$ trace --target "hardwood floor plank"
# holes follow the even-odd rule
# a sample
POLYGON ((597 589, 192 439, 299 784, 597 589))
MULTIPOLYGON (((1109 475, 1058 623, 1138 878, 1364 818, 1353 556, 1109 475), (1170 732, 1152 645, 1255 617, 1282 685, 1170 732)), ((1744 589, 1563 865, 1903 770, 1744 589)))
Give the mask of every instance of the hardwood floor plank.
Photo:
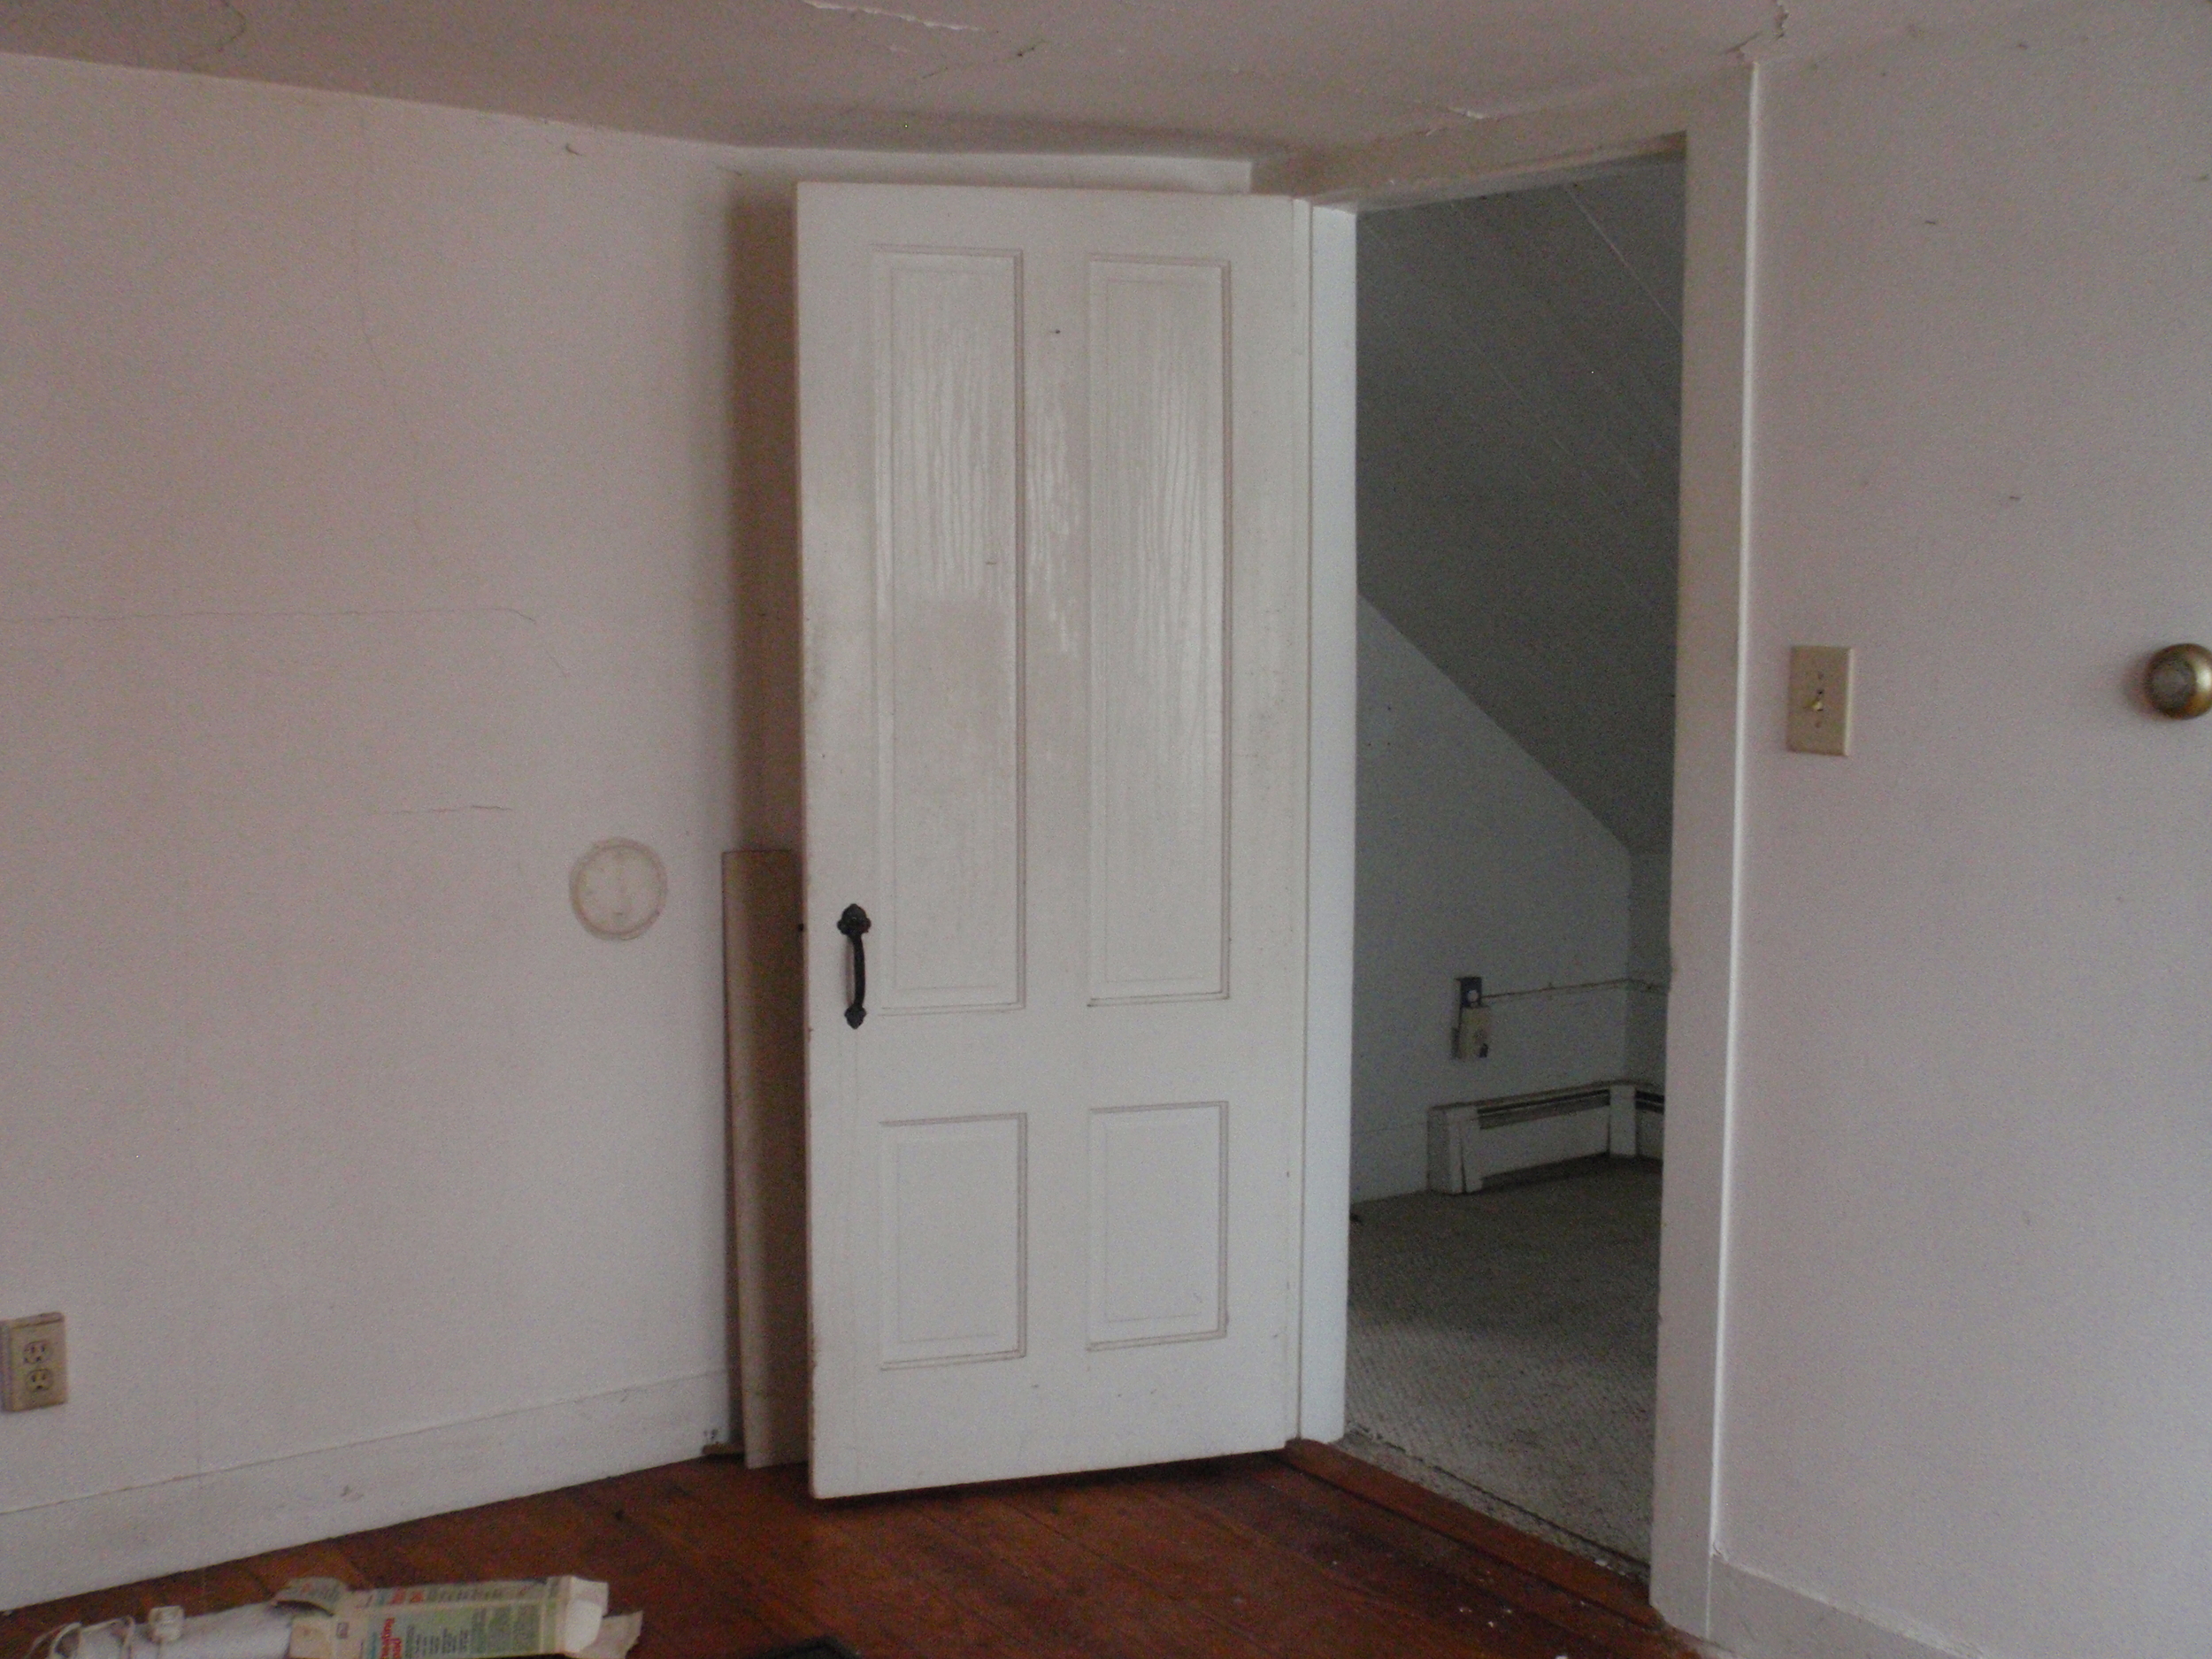
POLYGON ((660 1566, 640 1574, 635 1599, 655 1639, 649 1659, 704 1659, 704 1655, 745 1655, 791 1643, 835 1628, 817 1619, 809 1594, 793 1580, 811 1548, 803 1526, 787 1527, 780 1537, 730 1527, 713 1517, 703 1517, 672 1468, 619 1478, 576 1490, 579 1502, 601 1513, 642 1552, 659 1556, 660 1566), (659 1647, 663 1626, 672 1629, 671 1649, 659 1647), (702 1654, 689 1649, 691 1640, 705 1644, 702 1654), (674 1624, 663 1616, 674 1609, 674 1624))
POLYGON ((1224 1659, 1274 1659, 1279 1650, 1256 1639, 1213 1609, 1162 1591, 1137 1573, 1042 1522, 1002 1489, 986 1493, 936 1517, 949 1556, 974 1583, 1044 1624, 1066 1631, 1082 1652, 1101 1655, 1210 1655, 1224 1659))
MULTIPOLYGON (((899 1529, 887 1545, 911 1552, 952 1594, 972 1599, 979 1613, 990 1620, 1015 1651, 1026 1655, 1110 1655, 1138 1653, 1173 1655, 1186 1651, 1191 1634, 1175 1609, 1134 1580, 1112 1580, 1093 1563, 1067 1561, 1056 1539, 1025 1517, 997 1507, 986 1491, 920 1494, 886 1509, 899 1529)), ((1225 1651, 1225 1659, 1263 1659, 1259 1654, 1225 1651)))
POLYGON ((1311 1440, 1293 1440, 1279 1454, 1283 1461, 1306 1473, 1504 1560, 1574 1594, 1653 1629, 1661 1624, 1642 1586, 1587 1560, 1448 1500, 1393 1473, 1364 1463, 1332 1446, 1311 1440))
POLYGON ((804 1494, 803 1467, 748 1471, 718 1463, 674 1466, 672 1500, 657 1506, 647 1523, 671 1548, 744 1585, 791 1640, 826 1632, 838 1635, 872 1659, 907 1654, 924 1659, 941 1654, 1016 1656, 1038 1651, 1011 1639, 899 1548, 886 1519, 887 1501, 859 1501, 832 1506, 816 1504, 804 1494))
POLYGON ((611 1524, 597 1511, 587 1509, 572 1490, 425 1518, 408 1528, 411 1553, 436 1570, 440 1580, 530 1578, 571 1574, 607 1581, 611 1578, 604 1562, 588 1559, 576 1534, 588 1527, 603 1546, 613 1546, 611 1524))
POLYGON ((1381 1594, 1402 1596, 1429 1605, 1479 1596, 1525 1622, 1531 1618, 1590 1640, 1626 1659, 1679 1659, 1689 1651, 1676 1638, 1587 1601, 1459 1541, 1281 1466, 1256 1470, 1249 1482, 1225 1483, 1204 1492, 1203 1500, 1315 1563, 1325 1563, 1381 1594))
POLYGON ((345 1554, 354 1565, 356 1576, 348 1581, 355 1588, 397 1586, 440 1581, 450 1577, 437 1558, 424 1552, 415 1531, 422 1523, 415 1522, 348 1535, 342 1541, 345 1554))
MULTIPOLYGON (((1433 1617, 1371 1594, 1340 1573, 1296 1555, 1259 1532, 1239 1525, 1190 1496, 1183 1482, 1118 1481, 1066 1490, 1048 1488, 1009 1495, 1016 1502, 1173 1594, 1200 1601, 1276 1651, 1353 1658, 1381 1652, 1404 1655, 1495 1654, 1502 1659, 1609 1659, 1605 1648, 1561 1630, 1501 1618, 1494 1623, 1455 1611, 1433 1617)), ((1231 1481, 1248 1477, 1238 1469, 1226 1475, 1231 1481)))
POLYGON ((248 1559, 247 1563, 271 1594, 295 1579, 307 1578, 334 1578, 355 1588, 366 1587, 356 1563, 334 1541, 325 1540, 268 1552, 248 1559))
POLYGON ((671 1556, 648 1528, 631 1518, 626 1487, 602 1482, 599 1486, 549 1495, 561 1501, 558 1509, 548 1508, 546 1551, 565 1550, 561 1558, 579 1564, 566 1569, 609 1582, 611 1611, 644 1610, 653 1659, 710 1659, 771 1646, 779 1633, 752 1616, 717 1575, 695 1571, 671 1556))

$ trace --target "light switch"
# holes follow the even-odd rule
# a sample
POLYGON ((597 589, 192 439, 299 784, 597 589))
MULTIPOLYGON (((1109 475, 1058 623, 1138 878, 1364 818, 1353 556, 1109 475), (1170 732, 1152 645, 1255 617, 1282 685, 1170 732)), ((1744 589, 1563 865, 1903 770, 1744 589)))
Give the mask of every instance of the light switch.
POLYGON ((1793 645, 1790 661, 1787 749, 1796 752, 1839 756, 1848 755, 1852 650, 1849 647, 1793 645))

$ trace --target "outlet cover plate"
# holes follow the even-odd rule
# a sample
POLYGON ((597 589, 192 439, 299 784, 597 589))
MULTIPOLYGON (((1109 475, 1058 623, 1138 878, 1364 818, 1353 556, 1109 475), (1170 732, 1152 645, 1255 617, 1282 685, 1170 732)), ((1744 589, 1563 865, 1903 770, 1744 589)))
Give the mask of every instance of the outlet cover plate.
POLYGON ((1853 652, 1849 647, 1797 645, 1791 648, 1787 745, 1790 751, 1843 757, 1849 754, 1851 687, 1853 652))
POLYGON ((58 1311, 0 1322, 0 1410, 14 1412, 61 1404, 68 1398, 64 1316, 58 1311))

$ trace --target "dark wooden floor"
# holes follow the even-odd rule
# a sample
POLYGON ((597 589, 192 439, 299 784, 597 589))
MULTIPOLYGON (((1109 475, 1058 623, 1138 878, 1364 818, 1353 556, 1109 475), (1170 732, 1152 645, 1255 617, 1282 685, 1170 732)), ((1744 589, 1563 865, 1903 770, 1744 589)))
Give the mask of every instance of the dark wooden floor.
POLYGON ((1509 1659, 1671 1659, 1687 1650, 1632 1616, 1634 1604, 1578 1594, 1499 1555, 1456 1540, 1271 1457, 1252 1457, 1048 1482, 822 1504, 807 1497, 803 1468, 749 1471, 720 1460, 683 1463, 288 1550, 0 1616, 0 1659, 18 1659, 37 1633, 64 1621, 105 1619, 173 1601, 196 1613, 257 1600, 291 1577, 325 1573, 360 1586, 572 1573, 611 1581, 616 1609, 643 1608, 647 1622, 636 1659, 735 1659, 817 1633, 838 1635, 867 1659, 1100 1659, 1110 1655, 1395 1658, 1480 1655, 1509 1659))

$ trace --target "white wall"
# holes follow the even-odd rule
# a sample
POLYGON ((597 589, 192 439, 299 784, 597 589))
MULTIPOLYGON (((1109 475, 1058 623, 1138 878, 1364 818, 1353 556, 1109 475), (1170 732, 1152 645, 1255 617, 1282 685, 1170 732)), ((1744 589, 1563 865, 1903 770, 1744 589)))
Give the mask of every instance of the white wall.
POLYGON ((1457 1062, 1449 1052, 1459 974, 1483 974, 1487 993, 1619 979, 1629 947, 1630 856, 1603 825, 1364 600, 1359 604, 1359 732, 1354 1005, 1352 1192, 1356 1200, 1417 1190, 1425 1185, 1425 1110, 1432 1104, 1509 1094, 1619 1076, 1624 1058, 1624 997, 1621 989, 1506 1001, 1495 1008, 1491 1057, 1457 1062))
POLYGON ((791 516, 790 180, 798 174, 1243 187, 1233 165, 907 158, 744 151, 205 79, 0 58, 0 1314, 68 1313, 73 1396, 63 1409, 0 1419, 0 1607, 681 1456, 727 1425, 718 853, 796 835, 795 568, 791 516), (612 833, 653 843, 672 875, 667 915, 634 944, 592 940, 568 910, 570 862, 612 833))
POLYGON ((1765 73, 1761 103, 1750 694, 1739 1084, 1733 1136, 1719 1522, 1742 1652, 1843 1653, 1841 1632, 1757 1634, 1760 1586, 1777 1583, 1916 1637, 1920 1650, 2021 1659, 2202 1652, 2212 1621, 2212 1026, 2203 994, 2212 892, 2212 722, 2171 725, 2143 711, 2131 687, 2149 649, 2212 632, 2212 7, 2174 1, 2060 9, 1765 73), (1783 752, 1785 654, 1792 641, 1858 648, 1855 754, 1844 761, 1783 752))

